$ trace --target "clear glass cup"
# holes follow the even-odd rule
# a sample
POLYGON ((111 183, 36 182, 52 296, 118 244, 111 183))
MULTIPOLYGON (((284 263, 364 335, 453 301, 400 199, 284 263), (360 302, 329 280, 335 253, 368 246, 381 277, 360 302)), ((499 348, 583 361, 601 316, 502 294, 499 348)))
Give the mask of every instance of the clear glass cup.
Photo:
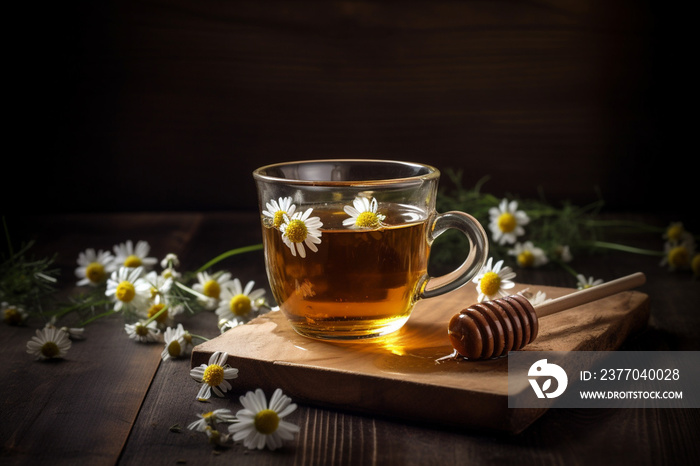
POLYGON ((258 190, 266 268, 271 290, 277 303, 295 331, 307 337, 329 340, 356 340, 373 338, 389 334, 401 328, 408 319, 416 303, 454 290, 465 284, 481 269, 488 255, 488 241, 485 231, 476 219, 464 212, 436 213, 435 204, 440 173, 432 166, 401 161, 344 159, 299 161, 269 165, 256 169, 253 175, 258 190), (458 269, 442 277, 432 278, 427 272, 431 245, 438 236, 448 229, 457 229, 469 239, 469 250, 465 261, 458 269))

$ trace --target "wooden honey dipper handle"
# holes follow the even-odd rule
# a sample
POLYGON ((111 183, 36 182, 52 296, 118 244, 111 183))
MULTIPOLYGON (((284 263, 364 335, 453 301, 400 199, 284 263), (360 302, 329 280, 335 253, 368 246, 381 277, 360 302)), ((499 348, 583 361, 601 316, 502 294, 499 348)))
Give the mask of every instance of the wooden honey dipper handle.
POLYGON ((448 336, 455 351, 465 358, 473 360, 489 359, 506 355, 509 351, 521 349, 533 341, 538 335, 540 318, 549 315, 610 296, 641 285, 646 281, 643 273, 636 273, 559 297, 534 306, 524 296, 517 294, 494 300, 475 304, 454 315, 448 325, 448 336))
POLYGON ((600 299, 643 285, 646 280, 645 274, 638 272, 608 282, 552 299, 534 307, 539 318, 549 315, 600 299))

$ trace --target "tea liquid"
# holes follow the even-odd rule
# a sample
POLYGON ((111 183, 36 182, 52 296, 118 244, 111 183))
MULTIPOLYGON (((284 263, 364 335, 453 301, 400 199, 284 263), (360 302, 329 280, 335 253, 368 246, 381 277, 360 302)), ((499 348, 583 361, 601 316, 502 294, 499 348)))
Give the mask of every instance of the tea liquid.
POLYGON ((394 204, 381 209, 386 218, 377 229, 356 229, 342 225, 342 221, 349 218, 340 205, 316 207, 311 215, 320 217, 323 223, 321 240, 316 253, 307 249, 305 258, 294 256, 282 240, 280 231, 264 223, 263 234, 268 276, 275 299, 295 329, 304 335, 322 338, 366 338, 390 333, 401 327, 408 318, 415 302, 416 288, 421 278, 426 274, 430 247, 426 239, 427 218, 413 207, 394 204))

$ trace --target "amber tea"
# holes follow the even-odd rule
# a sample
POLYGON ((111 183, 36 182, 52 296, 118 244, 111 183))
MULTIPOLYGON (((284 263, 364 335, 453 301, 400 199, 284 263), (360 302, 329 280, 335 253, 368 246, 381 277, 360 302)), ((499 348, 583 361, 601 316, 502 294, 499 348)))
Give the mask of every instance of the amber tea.
POLYGON ((392 204, 383 208, 387 218, 373 228, 350 228, 341 223, 349 217, 341 206, 314 208, 310 215, 317 216, 323 225, 317 251, 305 251, 305 258, 296 253, 283 241, 282 236, 269 219, 264 219, 263 235, 265 244, 268 276, 275 299, 295 329, 302 334, 327 338, 345 338, 349 335, 370 337, 392 332, 401 327, 409 317, 417 296, 416 288, 426 274, 429 252, 426 230, 426 215, 409 206, 392 204))
POLYGON ((487 260, 489 238, 477 220, 465 212, 453 211, 438 213, 435 208, 440 172, 434 167, 420 163, 366 159, 331 159, 284 162, 261 167, 252 172, 256 184, 261 215, 267 275, 275 301, 294 329, 303 336, 327 340, 369 340, 398 330, 409 318, 416 302, 442 295, 462 286, 474 277, 487 260), (427 272, 432 242, 446 230, 458 230, 469 241, 465 251, 467 258, 455 271, 434 280, 427 272))

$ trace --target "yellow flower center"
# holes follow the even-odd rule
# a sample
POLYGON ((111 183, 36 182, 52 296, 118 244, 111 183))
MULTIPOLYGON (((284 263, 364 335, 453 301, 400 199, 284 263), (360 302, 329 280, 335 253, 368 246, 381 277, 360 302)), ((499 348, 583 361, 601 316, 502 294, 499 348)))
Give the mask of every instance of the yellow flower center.
POLYGON ((142 262, 140 258, 134 255, 129 255, 125 260, 123 265, 130 268, 134 268, 138 267, 142 265, 142 262))
POLYGON ((134 299, 136 293, 133 284, 128 281, 122 281, 117 287, 116 292, 116 296, 120 301, 128 303, 134 299))
POLYGON ((165 308, 165 304, 159 303, 160 304, 155 304, 150 307, 147 315, 149 319, 157 315, 155 319, 157 323, 164 323, 167 319, 168 315, 168 311, 164 310, 161 314, 161 311, 165 308))
POLYGON ((216 364, 210 364, 205 370, 203 376, 203 382, 211 386, 217 386, 221 384, 224 380, 224 369, 220 366, 216 364))
POLYGON ((273 225, 275 228, 279 228, 282 224, 284 220, 284 216, 287 212, 280 210, 276 212, 275 213, 273 219, 273 225))
POLYGON ((274 433, 277 429, 279 424, 279 417, 275 411, 270 409, 264 409, 257 413, 255 416, 254 422, 256 430, 262 434, 267 435, 274 433))
POLYGON ((10 307, 4 310, 4 321, 9 325, 19 325, 22 321, 22 315, 15 307, 10 307))
POLYGON ((250 298, 243 294, 239 294, 232 297, 229 303, 231 312, 238 316, 244 316, 248 314, 252 309, 251 302, 250 298))
POLYGON ((221 289, 219 283, 215 280, 211 279, 206 281, 203 285, 203 294, 208 297, 218 299, 220 295, 221 289))
POLYGON ((358 215, 355 224, 356 226, 365 228, 366 227, 375 227, 379 225, 379 221, 377 215, 371 212, 363 212, 358 215))
POLYGON ((517 260, 518 264, 522 267, 531 267, 534 263, 535 259, 534 255, 531 251, 527 250, 524 251, 523 251, 517 256, 517 260))
POLYGON ((291 242, 298 243, 302 242, 306 239, 308 231, 306 226, 303 221, 298 219, 294 219, 289 222, 285 231, 285 235, 291 242))
POLYGON ((41 354, 47 358, 52 358, 57 356, 60 352, 57 344, 52 341, 48 341, 43 344, 41 348, 41 354))
POLYGON ((688 249, 684 246, 678 246, 671 249, 668 254, 668 262, 671 268, 679 268, 688 267, 690 259, 688 249))
POLYGON ((211 411, 203 414, 202 415, 203 418, 208 420, 210 418, 215 414, 213 413, 215 412, 211 411))
POLYGON ((672 241, 676 241, 680 240, 684 232, 684 229, 682 225, 678 224, 675 224, 670 226, 667 230, 667 235, 668 239, 672 241))
POLYGON ((167 350, 169 355, 174 358, 179 357, 182 352, 182 349, 180 344, 178 340, 174 340, 169 343, 167 350))
POLYGON ((488 296, 495 295, 498 291, 500 289, 501 279, 497 273, 490 271, 485 273, 480 282, 480 288, 483 293, 488 296))
POLYGON ((137 324, 134 329, 134 332, 138 335, 143 337, 148 335, 148 327, 142 324, 137 324))
POLYGON ((506 212, 501 214, 498 219, 498 226, 501 231, 505 233, 511 232, 517 227, 517 222, 514 215, 506 212))
POLYGON ((192 336, 189 332, 185 332, 183 336, 183 340, 184 340, 186 344, 192 344, 192 336))
POLYGON ((92 282, 95 283, 99 283, 104 281, 106 275, 104 267, 101 263, 97 262, 91 262, 86 268, 85 276, 92 282))

